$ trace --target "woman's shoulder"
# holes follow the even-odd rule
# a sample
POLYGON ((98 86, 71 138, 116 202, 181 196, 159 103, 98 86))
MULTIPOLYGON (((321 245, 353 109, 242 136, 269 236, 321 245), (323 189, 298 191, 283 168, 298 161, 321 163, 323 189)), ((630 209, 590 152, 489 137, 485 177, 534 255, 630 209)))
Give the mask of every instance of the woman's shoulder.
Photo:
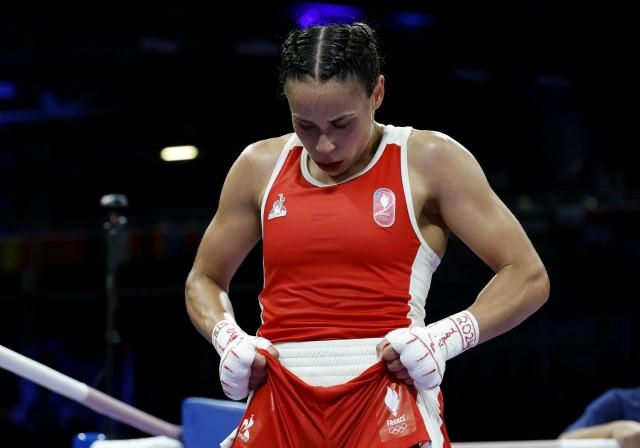
POLYGON ((433 130, 422 130, 413 128, 409 138, 408 143, 409 161, 411 165, 418 165, 423 169, 427 169, 439 167, 441 168, 449 166, 457 165, 462 162, 471 155, 467 149, 457 141, 445 133, 433 130))
POLYGON ((256 172, 266 171, 270 172, 276 164, 279 157, 285 146, 293 134, 289 133, 281 136, 261 140, 248 145, 242 152, 235 163, 243 168, 256 172))
POLYGON ((449 152, 455 151, 463 147, 458 142, 448 135, 442 132, 433 130, 424 130, 413 128, 412 129, 409 139, 409 144, 412 149, 419 152, 424 156, 434 157, 439 155, 442 156, 449 152))

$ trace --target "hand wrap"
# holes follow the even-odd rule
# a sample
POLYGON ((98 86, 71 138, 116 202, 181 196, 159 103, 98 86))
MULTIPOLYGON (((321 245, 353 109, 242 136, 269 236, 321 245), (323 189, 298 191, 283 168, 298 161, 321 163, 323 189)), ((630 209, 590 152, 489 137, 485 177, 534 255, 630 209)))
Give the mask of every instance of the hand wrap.
POLYGON ((266 349, 273 344, 265 338, 251 336, 246 333, 234 322, 230 320, 221 320, 214 328, 212 334, 212 342, 217 352, 220 356, 219 376, 225 395, 234 400, 244 399, 249 394, 249 381, 253 362, 256 355, 256 348, 266 349))
POLYGON ((400 362, 407 370, 417 389, 430 390, 440 385, 444 374, 446 361, 454 357, 477 344, 479 339, 479 328, 475 318, 469 311, 463 311, 424 327, 414 327, 397 329, 388 333, 385 338, 400 356, 400 362))

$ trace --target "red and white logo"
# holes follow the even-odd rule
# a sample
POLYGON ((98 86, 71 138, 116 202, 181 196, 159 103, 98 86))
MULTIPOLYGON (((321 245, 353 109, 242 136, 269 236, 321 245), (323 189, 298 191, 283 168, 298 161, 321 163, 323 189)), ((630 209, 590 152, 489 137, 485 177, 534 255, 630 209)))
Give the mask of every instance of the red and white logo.
POLYGON ((390 227, 395 221, 395 193, 391 190, 387 188, 378 188, 373 195, 373 218, 376 223, 382 227, 390 227))
POLYGON ((392 415, 394 417, 385 421, 390 435, 400 435, 408 428, 407 419, 405 413, 399 416, 397 415, 400 407, 400 395, 392 388, 387 385, 387 392, 384 399, 386 407, 392 415))
POLYGON ((268 216, 268 220, 280 217, 286 216, 287 210, 284 205, 285 197, 283 193, 279 193, 279 197, 275 200, 271 209, 268 216))
POLYGON ((251 419, 244 419, 239 429, 238 430, 238 437, 244 442, 248 442, 250 438, 250 435, 249 428, 253 426, 254 424, 253 413, 250 418, 251 419))
POLYGON ((385 404, 387 408, 392 414, 394 417, 397 416, 397 413, 400 406, 400 398, 397 392, 391 388, 392 387, 387 386, 387 392, 385 398, 385 404))

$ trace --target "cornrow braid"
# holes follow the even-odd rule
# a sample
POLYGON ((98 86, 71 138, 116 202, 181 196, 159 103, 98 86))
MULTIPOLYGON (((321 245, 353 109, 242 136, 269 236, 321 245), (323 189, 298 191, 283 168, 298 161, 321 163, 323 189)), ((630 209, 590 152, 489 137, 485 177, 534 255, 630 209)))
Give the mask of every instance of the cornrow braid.
MULTIPOLYGON (((372 28, 365 24, 359 22, 349 26, 350 30, 348 42, 345 51, 345 59, 354 61, 354 64, 358 64, 361 72, 366 73, 380 73, 380 68, 381 62, 378 53, 378 43, 372 28), (370 57, 359 57, 358 52, 367 52, 370 57)), ((370 94, 373 90, 378 75, 367 80, 366 91, 370 94)))
POLYGON ((293 30, 284 41, 281 50, 280 82, 283 90, 287 81, 292 80, 300 81, 308 77, 322 81, 333 79, 344 80, 351 77, 361 83, 368 96, 372 94, 376 81, 381 72, 382 60, 375 32, 369 25, 361 22, 350 24, 342 24, 322 26, 315 26, 304 29, 293 30))

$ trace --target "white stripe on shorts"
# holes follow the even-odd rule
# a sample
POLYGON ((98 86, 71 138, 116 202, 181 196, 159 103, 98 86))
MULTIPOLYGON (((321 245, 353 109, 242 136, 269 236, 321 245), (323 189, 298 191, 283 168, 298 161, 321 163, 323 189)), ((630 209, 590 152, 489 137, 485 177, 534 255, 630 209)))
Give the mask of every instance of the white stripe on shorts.
POLYGON ((383 338, 369 338, 365 339, 332 340, 318 341, 292 342, 273 344, 280 354, 279 361, 289 370, 307 384, 315 386, 329 386, 346 383, 361 374, 379 360, 376 351, 376 346, 383 338))

